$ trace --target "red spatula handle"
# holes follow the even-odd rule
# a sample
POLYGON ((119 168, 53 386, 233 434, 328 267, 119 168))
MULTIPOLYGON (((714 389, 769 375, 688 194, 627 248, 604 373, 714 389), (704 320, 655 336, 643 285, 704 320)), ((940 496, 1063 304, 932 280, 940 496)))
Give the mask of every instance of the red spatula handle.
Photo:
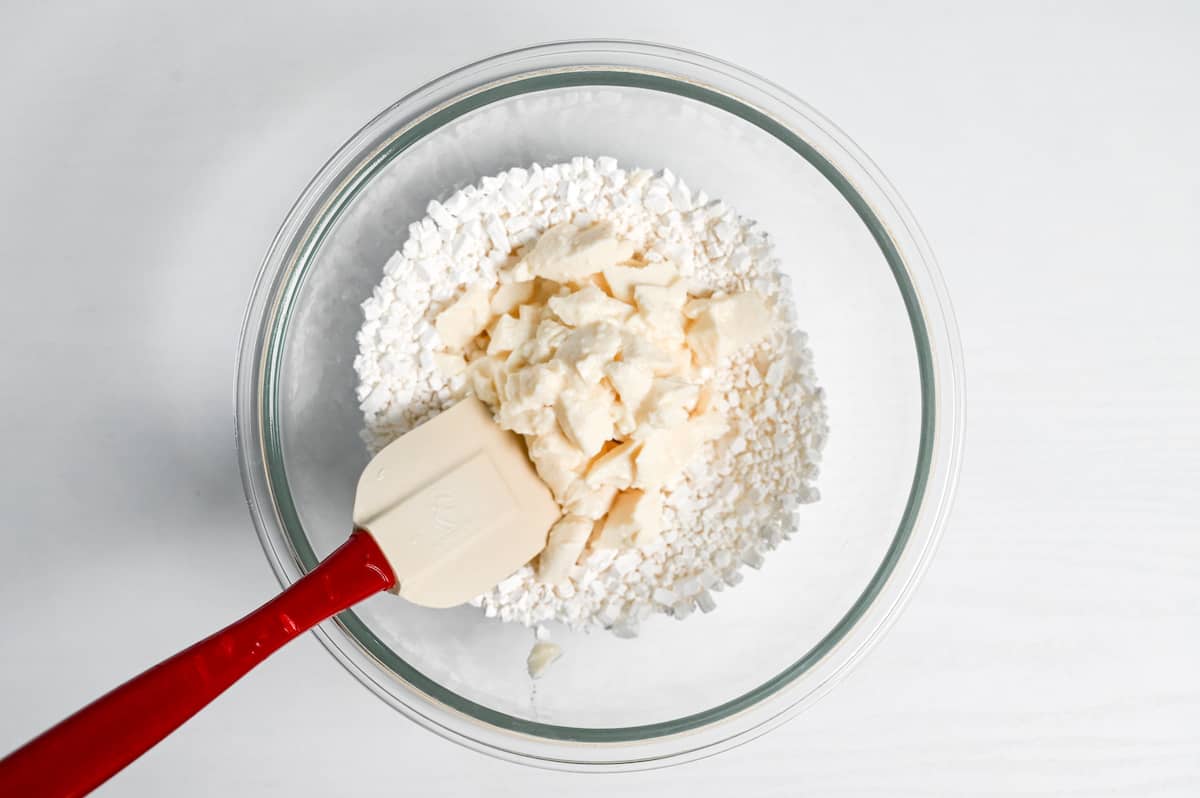
POLYGON ((321 621, 394 584, 394 574, 370 534, 357 529, 347 541, 316 568, 276 598, 235 623, 157 665, 105 695, 0 761, 0 795, 25 798, 81 796, 91 791, 181 725, 274 651, 321 621))

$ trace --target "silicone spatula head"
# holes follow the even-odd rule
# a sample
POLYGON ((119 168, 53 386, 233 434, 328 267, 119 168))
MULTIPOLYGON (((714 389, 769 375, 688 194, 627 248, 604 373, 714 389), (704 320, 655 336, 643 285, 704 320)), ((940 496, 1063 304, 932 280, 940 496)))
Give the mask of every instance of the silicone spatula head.
POLYGON ((545 545, 548 531, 562 512, 529 460, 520 437, 497 426, 484 404, 470 397, 388 445, 369 462, 358 483, 353 513, 354 525, 371 533, 396 575, 395 593, 417 604, 441 608, 460 604, 486 591, 538 554, 545 545))

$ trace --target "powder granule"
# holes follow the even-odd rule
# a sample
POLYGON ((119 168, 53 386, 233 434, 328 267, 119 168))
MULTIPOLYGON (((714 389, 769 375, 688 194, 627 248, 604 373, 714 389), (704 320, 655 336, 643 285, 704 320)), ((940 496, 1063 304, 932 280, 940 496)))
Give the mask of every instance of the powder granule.
POLYGON ((605 220, 649 262, 670 260, 689 283, 689 293, 755 291, 767 299, 772 318, 770 335, 761 343, 719 363, 711 374, 711 406, 727 419, 730 431, 715 441, 664 492, 662 534, 656 542, 638 549, 587 551, 559 585, 542 585, 528 564, 473 601, 486 615, 531 626, 555 620, 576 628, 603 626, 622 636, 636 635, 640 621, 655 611, 681 617, 715 608, 713 593, 741 582, 740 566, 761 567, 765 553, 795 532, 797 506, 819 498, 815 483, 827 430, 823 391, 817 386, 806 334, 796 329, 789 282, 764 231, 722 203, 690 188, 670 171, 622 170, 614 159, 577 157, 560 164, 511 169, 428 204, 426 217, 411 225, 401 249, 386 263, 382 280, 366 303, 354 366, 359 378, 358 397, 365 421, 364 440, 373 452, 457 402, 467 392, 462 374, 447 376, 434 355, 441 344, 434 322, 440 312, 468 290, 495 287, 499 270, 517 261, 514 250, 534 242, 549 226, 568 221, 580 227, 605 220))

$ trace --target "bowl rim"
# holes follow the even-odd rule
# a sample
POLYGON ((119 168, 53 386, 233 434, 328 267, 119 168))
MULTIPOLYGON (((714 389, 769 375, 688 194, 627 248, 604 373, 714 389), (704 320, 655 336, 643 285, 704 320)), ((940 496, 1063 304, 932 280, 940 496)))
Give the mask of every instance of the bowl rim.
POLYGON ((243 484, 256 530, 277 578, 285 588, 317 563, 294 510, 278 457, 277 430, 271 422, 278 359, 286 333, 290 304, 325 233, 372 176, 411 144, 459 116, 485 104, 532 91, 583 85, 616 85, 672 92, 738 115, 776 137, 818 168, 860 215, 891 266, 912 321, 922 386, 922 436, 909 502, 885 559, 847 615, 805 657, 763 685, 715 708, 664 723, 612 729, 580 729, 526 721, 476 704, 429 680, 384 646, 351 610, 314 630, 319 640, 364 685, 407 716, 444 737, 506 759, 559 769, 640 769, 696 759, 744 742, 791 718, 827 692, 875 644, 897 616, 929 562, 949 512, 961 458, 964 418, 963 370, 957 330, 944 285, 929 246, 907 207, 879 170, 835 125, 779 86, 724 61, 672 46, 620 40, 580 40, 534 45, 474 62, 423 85, 385 110, 351 137, 319 171, 290 209, 264 257, 243 322, 235 394, 236 441, 243 484))

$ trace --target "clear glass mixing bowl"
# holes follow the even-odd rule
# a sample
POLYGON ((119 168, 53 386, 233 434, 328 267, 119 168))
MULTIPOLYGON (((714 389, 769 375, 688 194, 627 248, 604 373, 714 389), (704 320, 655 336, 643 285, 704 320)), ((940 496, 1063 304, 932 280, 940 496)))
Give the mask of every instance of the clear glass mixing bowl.
POLYGON ((428 201, 514 165, 557 162, 575 155, 614 155, 624 166, 665 167, 766 226, 792 279, 801 326, 810 333, 819 379, 827 391, 831 430, 819 482, 822 500, 802 508, 800 532, 734 589, 717 594, 718 609, 680 622, 661 615, 647 620, 638 639, 553 630, 566 653, 535 685, 524 671, 530 630, 488 619, 473 607, 431 611, 382 594, 316 631, 323 644, 363 684, 410 718, 442 735, 484 752, 529 764, 570 769, 632 769, 688 760, 736 745, 779 724, 818 698, 876 641, 905 601, 930 557, 950 503, 963 436, 962 378, 957 333, 933 257, 909 212, 875 166, 836 127, 779 87, 726 63, 675 48, 627 42, 583 41, 534 47, 497 56, 439 78, 395 104, 364 127, 323 167, 292 208, 266 257, 247 312, 238 368, 237 435, 246 494, 263 546, 282 584, 292 583, 347 537, 356 478, 366 462, 352 366, 363 302, 428 201))

